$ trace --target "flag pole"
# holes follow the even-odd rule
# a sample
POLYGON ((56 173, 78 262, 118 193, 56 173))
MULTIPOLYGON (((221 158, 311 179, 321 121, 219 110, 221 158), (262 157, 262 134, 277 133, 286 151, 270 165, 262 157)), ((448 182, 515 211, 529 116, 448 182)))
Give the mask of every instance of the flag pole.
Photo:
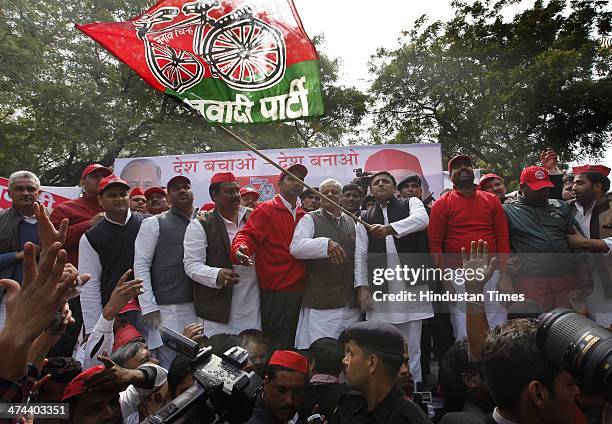
MULTIPOLYGON (((218 127, 231 137, 240 143, 248 149, 275 167, 281 171, 291 176, 307 188, 314 191, 314 188, 309 185, 293 174, 279 165, 252 145, 224 126, 220 125, 218 127)), ((352 218, 363 225, 368 231, 372 226, 332 200, 328 197, 319 192, 320 196, 340 209, 352 218)))

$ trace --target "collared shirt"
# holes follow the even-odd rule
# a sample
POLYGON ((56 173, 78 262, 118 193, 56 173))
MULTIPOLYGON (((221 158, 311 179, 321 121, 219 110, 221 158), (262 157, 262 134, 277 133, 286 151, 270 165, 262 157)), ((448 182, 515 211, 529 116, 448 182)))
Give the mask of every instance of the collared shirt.
POLYGON ((507 419, 502 416, 501 415, 499 412, 497 407, 496 407, 493 412, 493 417, 494 421, 498 424, 518 424, 513 421, 507 419))
POLYGON ((298 207, 297 202, 295 207, 292 206, 290 202, 287 201, 281 194, 279 197, 286 208, 292 213, 294 220, 296 219, 296 212, 298 207))
MULTIPOLYGON (((79 242, 78 259, 78 268, 80 274, 90 274, 92 278, 83 286, 80 297, 82 308, 84 325, 86 334, 90 334, 93 330, 102 312, 101 280, 102 266, 98 253, 91 245, 85 234, 83 234, 79 242)), ((113 225, 117 225, 123 227, 127 224, 132 214, 128 207, 126 219, 123 223, 116 222, 108 218, 105 213, 104 219, 113 225)))
MULTIPOLYGON (((260 330, 260 305, 258 284, 255 267, 251 266, 234 265, 232 269, 239 274, 240 282, 232 287, 232 301, 229 322, 225 324, 211 321, 204 320, 204 334, 209 337, 215 334, 222 333, 237 334, 241 331, 252 328, 260 330)), ((222 288, 217 283, 217 276, 221 268, 206 265, 208 243, 206 233, 200 222, 196 218, 187 227, 184 239, 184 267, 186 275, 197 283, 213 288, 222 288)), ((231 221, 221 216, 223 220, 231 243, 238 231, 246 225, 245 215, 248 209, 240 205, 238 213, 238 224, 231 221)))
MULTIPOLYGON (((156 215, 143 219, 135 242, 134 273, 135 278, 143 279, 143 287, 144 293, 138 297, 140 307, 143 315, 160 310, 153 293, 151 278, 151 266, 159 238, 160 233, 159 226, 159 221, 156 215)), ((189 219, 194 219, 197 214, 197 210, 195 208, 189 219)))
MULTIPOLYGON (((595 206, 595 201, 588 211, 584 211, 584 206, 577 202, 575 203, 577 214, 576 212, 575 218, 578 223, 583 234, 586 238, 590 238, 590 224, 592 216, 593 211, 595 206)), ((605 255, 612 255, 612 237, 609 237, 602 240, 609 248, 605 255)))

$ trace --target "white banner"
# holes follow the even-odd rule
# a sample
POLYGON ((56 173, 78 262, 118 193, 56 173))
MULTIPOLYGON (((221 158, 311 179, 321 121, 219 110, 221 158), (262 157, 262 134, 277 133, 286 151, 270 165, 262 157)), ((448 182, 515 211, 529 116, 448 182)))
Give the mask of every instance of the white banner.
MULTIPOLYGON (((440 144, 411 144, 403 145, 351 146, 322 148, 265 150, 262 152, 285 168, 299 162, 308 168, 306 182, 312 186, 318 186, 324 179, 331 178, 336 179, 343 185, 355 178, 355 170, 360 168, 364 171, 386 170, 392 173, 398 182, 408 175, 419 174, 423 180, 423 198, 427 197, 432 192, 436 198, 443 189, 442 154, 440 144)), ((208 190, 211 176, 219 172, 232 172, 238 179, 240 186, 251 186, 260 192, 262 201, 270 199, 276 194, 279 174, 277 169, 250 151, 225 152, 136 158, 123 158, 115 160, 114 171, 133 187, 147 188, 154 186, 165 186, 167 181, 175 175, 183 175, 191 179, 196 208, 211 199, 208 190)))

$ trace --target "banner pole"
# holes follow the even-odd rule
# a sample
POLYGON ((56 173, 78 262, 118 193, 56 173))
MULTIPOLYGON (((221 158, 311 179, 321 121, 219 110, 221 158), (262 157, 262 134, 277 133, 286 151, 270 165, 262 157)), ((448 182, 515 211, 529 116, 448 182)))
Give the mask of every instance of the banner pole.
MULTIPOLYGON (((260 157, 275 167, 282 172, 284 172, 290 175, 297 180, 304 186, 309 189, 314 191, 315 189, 290 172, 283 168, 270 158, 261 152, 256 148, 233 132, 221 125, 218 127, 231 137, 260 157)), ((319 193, 321 197, 326 199, 329 202, 336 206, 349 216, 364 226, 368 230, 370 231, 371 225, 354 215, 346 209, 321 193, 319 193)))

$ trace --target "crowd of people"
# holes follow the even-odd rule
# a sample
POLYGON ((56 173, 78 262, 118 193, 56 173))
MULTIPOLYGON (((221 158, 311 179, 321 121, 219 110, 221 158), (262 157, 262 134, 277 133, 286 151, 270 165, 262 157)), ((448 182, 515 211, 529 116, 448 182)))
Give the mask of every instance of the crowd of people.
POLYGON ((576 166, 570 175, 559 170, 555 152, 542 152, 541 163, 522 170, 519 191, 508 194, 503 177, 488 173, 474 184, 474 163, 468 155, 456 155, 447 164, 453 188, 438 198, 423 198, 422 176, 410 175, 398 182, 389 171, 375 171, 364 185, 327 179, 315 189, 303 189, 308 168, 295 163, 279 175, 278 194, 264 203, 255 189, 241 186, 231 172, 213 174, 208 187, 212 203, 195 206, 190 179, 182 175, 172 176, 163 187, 136 188, 105 166, 90 163, 81 173, 82 196, 47 210, 37 202, 41 183, 34 173, 20 170, 9 176, 8 193, 13 205, 0 213, 0 392, 3 403, 69 404, 69 416, 56 422, 88 423, 141 422, 195 385, 190 361, 165 343, 159 329, 164 326, 219 354, 239 345, 249 353, 243 370, 259 374, 264 381, 248 423, 296 423, 319 418, 335 423, 574 423, 603 423, 612 418, 608 405, 593 394, 581 393, 572 376, 549 362, 533 345, 537 315, 560 307, 573 309, 606 328, 612 325, 612 200, 608 168, 602 165, 576 166), (377 272, 407 268, 449 270, 448 278, 403 277, 397 272, 376 280, 377 272), (443 398, 442 408, 435 411, 422 400, 425 389, 443 398), (468 269, 478 269, 482 278, 466 277, 468 269), (431 295, 448 295, 443 302, 431 295), (434 361, 440 367, 435 380, 434 361))

